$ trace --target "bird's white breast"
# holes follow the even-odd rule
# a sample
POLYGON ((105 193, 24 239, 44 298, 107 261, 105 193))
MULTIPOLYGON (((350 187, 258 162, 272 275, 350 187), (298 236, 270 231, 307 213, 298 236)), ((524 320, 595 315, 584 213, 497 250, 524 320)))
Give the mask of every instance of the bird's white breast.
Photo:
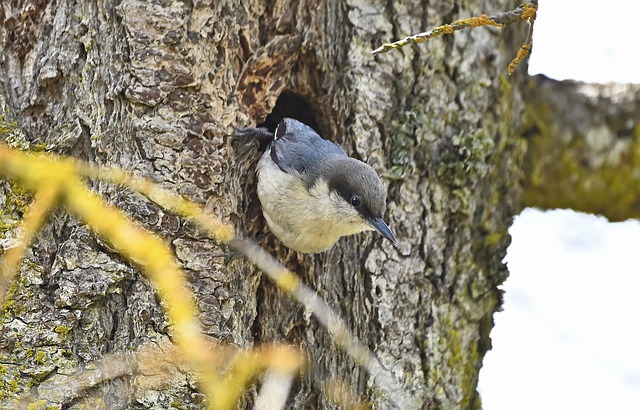
POLYGON ((320 181, 308 189, 300 174, 286 174, 270 159, 270 152, 268 148, 257 165, 258 183, 257 192, 262 206, 263 214, 272 233, 289 248, 304 253, 316 253, 326 250, 336 243, 340 237, 371 229, 358 212, 336 193, 330 191, 326 181, 320 181))

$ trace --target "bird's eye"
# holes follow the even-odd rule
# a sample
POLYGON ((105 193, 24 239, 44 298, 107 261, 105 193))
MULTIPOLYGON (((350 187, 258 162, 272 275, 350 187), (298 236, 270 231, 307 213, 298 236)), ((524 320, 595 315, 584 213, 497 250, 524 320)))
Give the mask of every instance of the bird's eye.
POLYGON ((357 208, 360 206, 361 202, 361 200, 359 196, 357 195, 353 195, 351 198, 350 202, 353 207, 357 208))

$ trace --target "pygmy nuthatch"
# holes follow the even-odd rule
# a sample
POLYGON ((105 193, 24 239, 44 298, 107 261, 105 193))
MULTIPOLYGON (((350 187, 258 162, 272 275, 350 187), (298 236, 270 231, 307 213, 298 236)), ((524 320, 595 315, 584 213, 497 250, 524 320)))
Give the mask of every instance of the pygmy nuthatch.
POLYGON ((396 239, 382 218, 386 205, 386 191, 378 175, 368 164, 348 156, 340 146, 322 138, 310 127, 294 119, 286 118, 278 125, 272 140, 257 166, 258 182, 257 191, 267 224, 273 234, 287 247, 303 253, 315 253, 325 251, 336 243, 341 237, 368 230, 376 230, 384 237, 395 243, 396 239))

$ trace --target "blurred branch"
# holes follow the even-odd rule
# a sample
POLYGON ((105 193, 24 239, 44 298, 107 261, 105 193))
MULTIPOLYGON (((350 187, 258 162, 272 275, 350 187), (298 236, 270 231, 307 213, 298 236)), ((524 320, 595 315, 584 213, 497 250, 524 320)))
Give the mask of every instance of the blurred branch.
POLYGON ((293 375, 272 370, 268 370, 265 374, 259 394, 254 405, 254 410, 280 410, 284 408, 293 380, 293 375))
MULTIPOLYGON (((136 351, 107 355, 101 360, 92 362, 88 368, 79 369, 71 375, 57 374, 44 381, 29 394, 13 401, 11 408, 21 409, 46 408, 46 404, 54 403, 65 406, 75 400, 88 390, 94 388, 102 383, 124 376, 135 377, 140 380, 133 382, 138 385, 143 384, 146 389, 159 390, 167 387, 192 369, 185 367, 181 359, 182 352, 170 344, 140 346, 136 351)), ((212 369, 226 368, 228 375, 216 385, 218 391, 212 407, 219 409, 232 409, 246 384, 267 368, 267 374, 277 374, 282 378, 291 379, 298 373, 304 362, 302 352, 289 346, 277 345, 261 347, 242 352, 232 348, 208 343, 207 348, 210 352, 211 361, 206 364, 212 369)))
POLYGON ((310 311, 328 331, 335 343, 351 356, 355 362, 367 370, 382 392, 402 408, 411 402, 399 383, 379 362, 373 353, 354 336, 343 321, 316 292, 302 283, 296 275, 252 241, 233 238, 232 228, 213 218, 196 205, 169 191, 160 188, 152 182, 129 174, 124 171, 81 165, 79 170, 87 176, 97 177, 103 180, 129 187, 146 196, 162 207, 182 215, 194 218, 202 227, 219 240, 228 244, 231 248, 245 256, 268 275, 279 287, 289 293, 310 311))
POLYGON ((540 75, 529 78, 527 101, 522 135, 526 136, 527 151, 523 164, 524 177, 522 183, 524 206, 536 207, 544 209, 571 208, 578 211, 603 215, 611 221, 623 221, 630 218, 640 218, 640 84, 592 84, 573 81, 558 81, 540 75))
MULTIPOLYGON (((277 285, 290 293, 318 318, 338 346, 345 350, 359 365, 367 369, 380 392, 401 408, 411 408, 418 404, 411 401, 393 375, 382 366, 370 350, 356 339, 339 316, 314 291, 303 284, 298 277, 253 242, 236 238, 232 227, 214 218, 197 205, 143 178, 136 177, 124 171, 100 168, 50 154, 22 152, 0 143, 0 174, 15 181, 36 194, 36 207, 25 220, 25 234, 19 248, 5 266, 16 266, 16 257, 21 257, 29 241, 41 225, 47 210, 54 204, 63 206, 79 218, 129 260, 138 265, 151 280, 165 303, 168 316, 172 324, 176 340, 184 357, 196 370, 202 382, 200 387, 209 399, 210 409, 228 409, 237 397, 236 386, 244 386, 245 382, 254 376, 250 371, 236 371, 234 379, 221 379, 211 366, 212 354, 200 329, 192 293, 188 290, 183 272, 176 263, 169 247, 158 237, 136 224, 115 207, 107 204, 84 185, 81 176, 97 178, 127 187, 144 195, 166 209, 193 219, 216 239, 230 245, 266 272, 277 285)), ((8 282, 11 273, 5 271, 3 276, 8 282)), ((0 300, 5 293, 2 289, 0 300)))
POLYGON ((335 404, 341 406, 342 409, 349 410, 370 410, 374 407, 369 403, 362 403, 360 399, 354 396, 348 385, 343 381, 336 379, 328 379, 324 385, 324 391, 327 397, 335 404))
POLYGON ((85 163, 78 162, 76 166, 78 173, 85 176, 102 180, 126 187, 143 195, 163 208, 176 214, 186 217, 192 218, 214 238, 226 244, 235 237, 234 228, 230 225, 218 220, 212 215, 205 212, 201 207, 177 194, 168 190, 160 188, 157 183, 141 177, 138 177, 119 169, 100 167, 85 163))
MULTIPOLYGON (((183 353, 188 362, 192 363, 203 380, 202 389, 210 397, 219 376, 207 365, 210 359, 197 317, 193 296, 187 288, 184 274, 175 261, 169 247, 159 238, 136 224, 124 215, 122 211, 108 204, 86 187, 77 172, 74 162, 47 154, 25 153, 0 144, 0 174, 18 182, 27 189, 35 192, 37 198, 58 198, 60 204, 73 213, 129 260, 140 266, 154 284, 161 297, 166 303, 167 314, 173 326, 176 341, 183 349, 183 353)), ((26 240, 31 238, 39 226, 29 228, 30 236, 23 238, 20 248, 26 247, 26 240)), ((42 218, 31 217, 24 223, 42 222, 42 218)), ((42 215, 45 211, 40 209, 35 215, 42 215)), ((4 272, 3 277, 8 278, 10 273, 4 272)), ((17 264, 10 260, 8 266, 17 264)))

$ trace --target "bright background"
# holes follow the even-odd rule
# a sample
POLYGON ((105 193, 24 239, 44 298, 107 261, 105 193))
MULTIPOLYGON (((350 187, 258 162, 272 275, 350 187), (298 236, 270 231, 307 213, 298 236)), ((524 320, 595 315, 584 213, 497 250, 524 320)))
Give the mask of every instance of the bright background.
MULTIPOLYGON (((640 410, 640 263, 640 222, 609 223, 605 218, 566 210, 546 211, 527 209, 517 217, 511 229, 512 241, 506 259, 511 275, 503 287, 506 292, 504 311, 494 315, 496 325, 492 332, 493 348, 485 357, 479 385, 484 410, 584 409, 640 410)), ((638 22, 640 2, 633 0, 566 0, 546 1, 542 0, 536 23, 529 74, 541 73, 558 80, 571 79, 592 82, 640 82, 640 52, 638 22)))

